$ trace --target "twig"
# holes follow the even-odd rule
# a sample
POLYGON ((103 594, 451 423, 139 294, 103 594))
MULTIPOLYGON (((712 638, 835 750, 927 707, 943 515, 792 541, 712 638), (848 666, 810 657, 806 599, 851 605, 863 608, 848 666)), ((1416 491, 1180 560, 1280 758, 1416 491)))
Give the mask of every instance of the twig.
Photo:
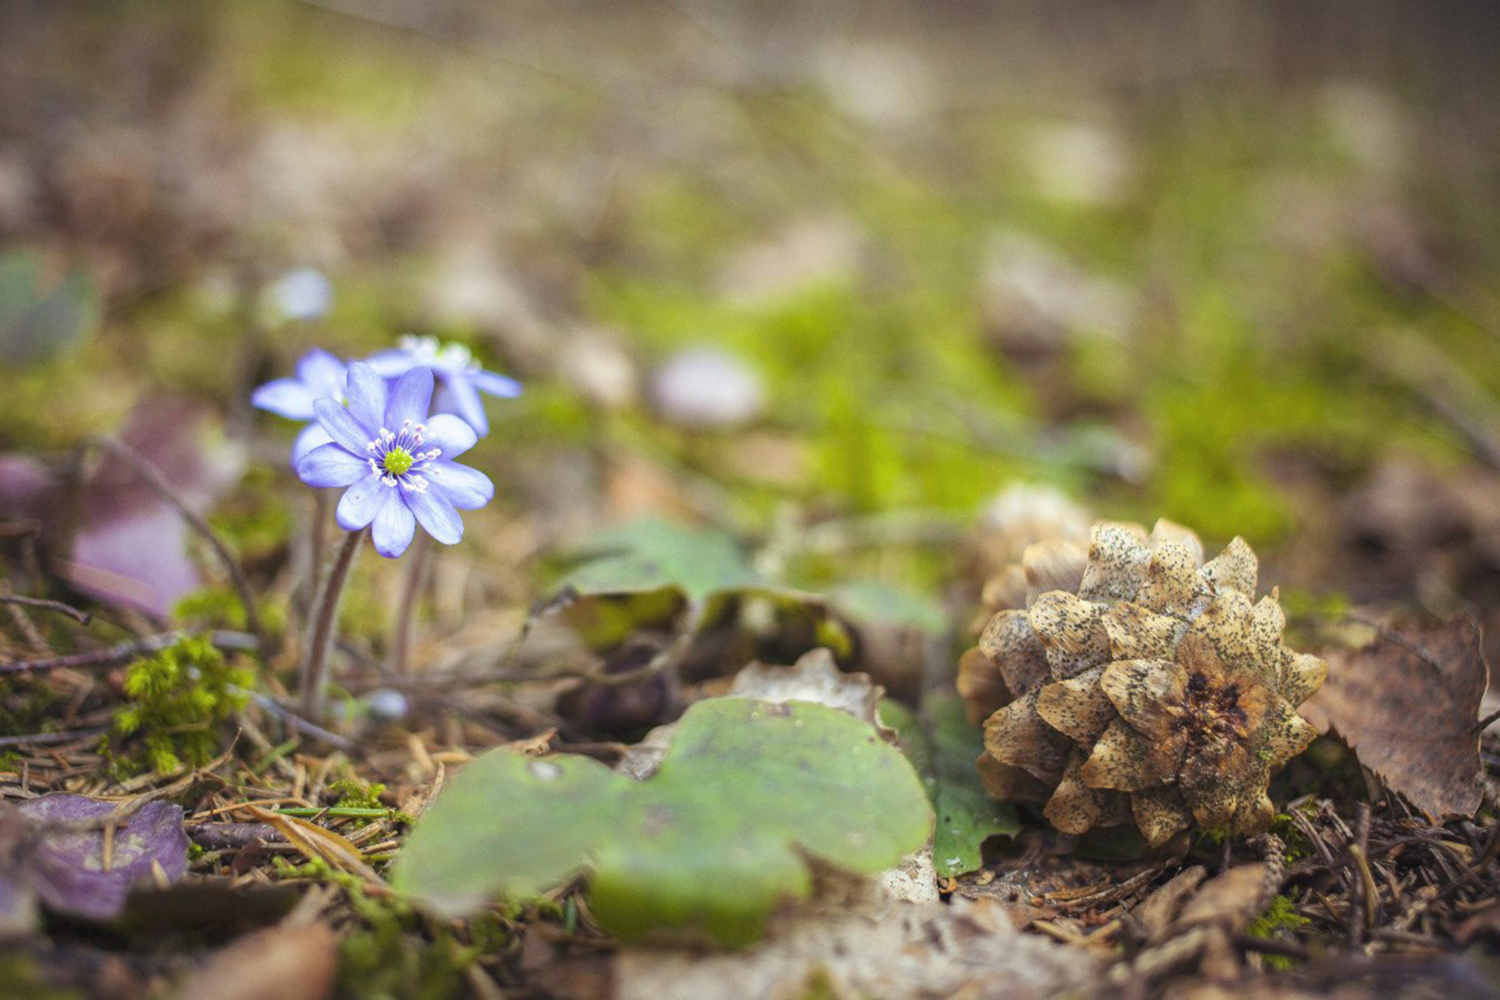
POLYGON ((264 823, 227 822, 223 823, 212 823, 184 824, 184 831, 193 842, 208 850, 239 850, 260 841, 285 843, 285 837, 273 827, 264 823))
POLYGON ((57 744, 70 742, 76 739, 84 739, 102 734, 105 730, 101 729, 88 729, 28 734, 0 737, 0 747, 5 747, 23 745, 36 745, 57 744))
POLYGON ((292 729, 313 737, 341 751, 348 752, 353 748, 350 741, 300 716, 265 694, 255 693, 252 697, 253 702, 259 707, 275 716, 292 729))
POLYGON ((87 626, 92 622, 91 614, 59 601, 28 597, 14 594, 0 593, 0 603, 18 605, 59 612, 68 615, 81 624, 87 626))
POLYGON ((1120 883, 1099 888, 1088 886, 1083 894, 1064 899, 1059 899, 1060 893, 1048 893, 1045 898, 1067 910, 1072 911, 1099 907, 1126 898, 1151 882, 1163 872, 1163 868, 1149 868, 1120 883))
POLYGON ((1261 937, 1245 934, 1236 934, 1233 939, 1233 943, 1242 950, 1286 957, 1308 962, 1315 957, 1315 953, 1308 948, 1291 941, 1261 937))
POLYGON ((1496 711, 1478 720, 1471 730, 1471 734, 1481 733, 1493 723, 1500 719, 1500 711, 1496 711))
MULTIPOLYGON (((12 674, 60 669, 80 669, 110 667, 125 662, 141 655, 158 652, 171 646, 193 633, 175 631, 124 642, 104 649, 60 656, 0 663, 0 676, 12 674)), ((258 637, 243 632, 231 631, 214 631, 206 634, 210 642, 218 649, 241 651, 250 651, 258 648, 258 637)))
POLYGON ((203 518, 193 511, 178 496, 162 472, 152 463, 118 438, 105 436, 98 439, 103 446, 133 469, 163 499, 173 507, 189 526, 207 542, 228 574, 245 613, 247 628, 257 637, 259 648, 263 655, 269 653, 270 641, 264 629, 256 607, 255 599, 240 565, 223 542, 203 518))
POLYGON ((1363 940, 1364 932, 1376 925, 1376 895, 1377 891, 1367 858, 1370 822, 1370 809, 1368 804, 1361 802, 1358 807, 1355 828, 1355 843, 1348 846, 1348 853, 1359 879, 1351 881, 1348 896, 1349 915, 1348 924, 1348 940, 1350 948, 1357 948, 1363 940))

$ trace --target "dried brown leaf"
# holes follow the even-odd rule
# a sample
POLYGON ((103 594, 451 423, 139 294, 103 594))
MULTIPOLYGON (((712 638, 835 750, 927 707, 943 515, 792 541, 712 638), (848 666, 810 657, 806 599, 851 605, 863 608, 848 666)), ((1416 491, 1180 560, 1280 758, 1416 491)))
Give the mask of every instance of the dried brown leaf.
POLYGON ((381 885, 384 880, 365 860, 358 847, 342 835, 301 818, 288 816, 252 805, 242 807, 258 819, 271 825, 283 834, 289 842, 309 858, 321 858, 338 869, 381 885))
POLYGON ((1133 913, 1144 929, 1148 940, 1155 943, 1164 940, 1176 914, 1184 899, 1201 885, 1207 875, 1207 869, 1201 865, 1194 865, 1180 871, 1169 881, 1156 889, 1133 913))
POLYGON ((1488 684, 1488 667, 1483 656, 1481 628, 1471 616, 1461 616, 1447 621, 1378 629, 1375 641, 1359 649, 1327 651, 1328 678, 1321 691, 1302 707, 1306 716, 1322 733, 1334 729, 1354 749, 1361 763, 1432 818, 1473 815, 1481 803, 1478 710, 1488 684))
POLYGON ((1266 863, 1255 862, 1235 867, 1207 881, 1185 904, 1177 922, 1180 928, 1210 924, 1223 926, 1232 931, 1238 930, 1251 920, 1261 909, 1266 890, 1269 869, 1266 863))

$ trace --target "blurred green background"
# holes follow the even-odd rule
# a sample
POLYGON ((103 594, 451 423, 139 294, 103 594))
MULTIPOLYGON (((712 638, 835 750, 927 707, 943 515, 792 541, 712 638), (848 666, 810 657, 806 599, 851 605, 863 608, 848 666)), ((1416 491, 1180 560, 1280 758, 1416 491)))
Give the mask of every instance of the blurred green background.
MULTIPOLYGON (((1217 543, 1239 533, 1268 554, 1289 590, 1493 612, 1500 603, 1500 297, 1500 82, 1494 57, 1498 18, 1489 4, 1313 3, 487 3, 471 0, 55 3, 17 0, 0 7, 0 450, 58 471, 86 435, 121 428, 144 401, 182 400, 240 460, 215 512, 248 554, 273 560, 303 502, 284 462, 293 427, 248 409, 247 394, 315 344, 353 358, 411 331, 459 340, 529 387, 521 400, 490 406, 495 430, 474 455, 501 488, 462 559, 504 570, 631 514, 666 512, 766 540, 835 520, 901 514, 960 533, 1009 482, 1051 483, 1106 516, 1178 519, 1217 543), (328 279, 332 308, 303 320, 280 278, 305 267, 328 279)), ((810 556, 791 572, 803 582, 871 574, 934 592, 953 574, 952 559, 878 530, 836 570, 810 556)), ((0 500, 14 514, 35 499, 13 481, 0 500)))

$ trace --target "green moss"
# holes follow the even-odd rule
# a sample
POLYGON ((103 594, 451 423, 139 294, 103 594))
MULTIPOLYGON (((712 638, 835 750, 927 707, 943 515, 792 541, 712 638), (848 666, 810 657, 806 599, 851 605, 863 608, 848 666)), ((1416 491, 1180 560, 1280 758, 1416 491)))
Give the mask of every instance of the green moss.
POLYGON ((57 987, 49 984, 39 963, 29 955, 13 954, 0 957, 0 983, 4 983, 6 1000, 85 1000, 87 994, 82 991, 57 987))
POLYGON ((1292 862, 1308 856, 1313 852, 1314 847, 1287 813, 1277 813, 1271 831, 1282 840, 1286 849, 1286 861, 1292 862))
POLYGON ((463 972, 481 956, 501 953, 511 942, 510 922, 499 911, 492 911, 458 925, 429 919, 397 896, 369 896, 360 879, 334 870, 320 859, 297 866, 279 857, 273 861, 278 877, 336 883, 343 888, 356 925, 342 940, 338 976, 341 994, 376 1000, 447 1000, 468 994, 463 972))
MULTIPOLYGON (((1251 936, 1266 939, 1281 939, 1293 937, 1298 929, 1310 923, 1309 919, 1299 914, 1294 903, 1288 896, 1282 894, 1276 896, 1265 910, 1247 925, 1245 932, 1251 936)), ((1295 966, 1296 960, 1288 956, 1266 955, 1263 960, 1269 969, 1284 970, 1295 966)))
POLYGON ((328 787, 328 791, 336 796, 335 809, 378 809, 387 811, 380 817, 356 817, 351 821, 355 827, 366 825, 378 818, 385 818, 396 814, 387 808, 380 799, 385 790, 385 784, 364 782, 355 777, 351 776, 333 781, 328 787))
MULTIPOLYGON (((128 701, 114 715, 113 737, 129 750, 111 757, 118 768, 169 771, 182 764, 203 765, 221 752, 228 737, 226 724, 246 702, 255 676, 250 669, 232 664, 206 637, 187 637, 150 658, 137 660, 127 668, 124 687, 128 701)), ((109 753, 113 748, 107 744, 100 751, 109 753)))

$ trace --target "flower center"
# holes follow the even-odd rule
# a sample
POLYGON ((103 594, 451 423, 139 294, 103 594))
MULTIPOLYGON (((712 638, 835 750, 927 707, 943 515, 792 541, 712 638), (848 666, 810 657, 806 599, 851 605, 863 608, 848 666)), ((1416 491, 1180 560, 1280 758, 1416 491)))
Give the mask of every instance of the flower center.
POLYGON ((407 449, 400 447, 392 447, 384 456, 381 463, 384 469, 396 476, 405 475, 412 467, 415 461, 412 455, 407 449))
POLYGON ((408 421, 404 421, 399 431, 393 432, 386 428, 381 428, 376 438, 366 444, 370 469, 385 485, 419 493, 427 491, 430 476, 436 476, 440 473, 431 463, 442 455, 439 448, 421 449, 425 439, 426 426, 408 421))

